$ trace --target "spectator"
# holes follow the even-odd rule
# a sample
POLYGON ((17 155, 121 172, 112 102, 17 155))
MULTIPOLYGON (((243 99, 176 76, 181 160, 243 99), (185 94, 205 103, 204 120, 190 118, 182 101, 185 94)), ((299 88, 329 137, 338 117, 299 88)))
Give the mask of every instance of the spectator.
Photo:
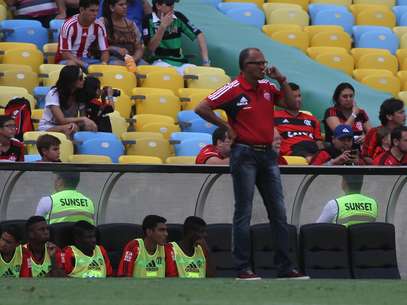
POLYGON ((154 215, 149 215, 144 218, 142 226, 144 235, 144 239, 135 239, 131 241, 125 246, 121 260, 119 265, 118 276, 124 276, 140 278, 165 278, 165 254, 164 247, 168 235, 166 223, 166 219, 160 216, 154 215))
POLYGON ((16 125, 14 120, 9 116, 4 115, 0 115, 0 161, 7 161, 11 162, 20 161, 24 161, 24 146, 21 142, 14 138, 16 134, 16 125))
POLYGON ((381 126, 377 128, 376 136, 377 146, 373 154, 373 159, 384 152, 389 150, 391 147, 391 134, 388 128, 381 126))
POLYGON ((91 199, 88 198, 76 190, 77 187, 80 181, 80 172, 56 172, 55 189, 55 193, 50 196, 42 197, 39 202, 36 209, 35 215, 43 216, 47 220, 49 224, 64 222, 75 222, 81 220, 94 224, 94 205, 91 199))
POLYGON ((231 146, 232 142, 227 133, 227 129, 220 127, 213 132, 212 136, 212 140, 213 144, 209 144, 202 148, 196 158, 196 164, 222 165, 229 165, 229 158, 231 146))
POLYGON ((296 101, 295 109, 275 110, 274 122, 282 139, 280 154, 283 155, 304 156, 309 162, 319 149, 323 149, 322 136, 321 137, 320 123, 316 117, 314 116, 300 111, 302 104, 302 97, 300 87, 294 83, 289 83, 290 86, 296 101))
POLYGON ((406 125, 401 127, 396 127, 391 133, 391 146, 390 150, 384 152, 376 157, 373 161, 373 165, 384 165, 388 166, 407 165, 407 129, 406 125))
POLYGON ((372 164, 373 160, 374 153, 378 145, 377 140, 377 132, 379 128, 384 127, 388 129, 391 133, 396 127, 400 127, 405 125, 406 118, 405 109, 404 103, 400 100, 395 98, 390 98, 385 100, 380 107, 379 118, 381 122, 381 126, 372 129, 367 133, 365 142, 362 148, 362 155, 366 164, 372 164))
POLYGON ((64 264, 63 264, 65 272, 68 277, 79 278, 103 278, 112 276, 112 269, 109 258, 105 249, 101 246, 96 244, 96 227, 93 225, 85 221, 79 221, 74 225, 73 230, 74 244, 65 248, 64 251, 64 264))
POLYGON ((198 278, 213 277, 215 272, 211 261, 210 252, 206 240, 207 234, 205 221, 199 217, 191 216, 185 219, 183 231, 184 231, 182 240, 179 243, 175 242, 168 243, 165 247, 166 265, 166 276, 169 277, 192 278, 198 278))
POLYGON ((332 145, 325 149, 318 152, 313 158, 310 163, 312 165, 364 165, 363 161, 359 159, 358 150, 352 149, 353 143, 353 138, 354 136, 351 125, 341 124, 335 128, 332 140, 332 145))
POLYGON ((52 135, 48 134, 44 134, 39 137, 38 138, 36 143, 37 149, 42 158, 40 162, 61 162, 60 157, 60 144, 61 144, 60 140, 56 137, 52 135))
MULTIPOLYGON (((78 99, 81 103, 80 110, 80 115, 84 116, 88 118, 94 122, 97 126, 97 130, 103 132, 112 132, 112 128, 109 115, 108 114, 114 112, 114 101, 113 92, 114 90, 110 87, 104 87, 102 91, 100 88, 101 84, 98 78, 92 77, 86 77, 83 88, 78 92, 78 99)), ((120 94, 120 90, 115 90, 118 91, 120 94)))
POLYGON ((80 130, 97 131, 97 127, 95 123, 86 117, 78 117, 79 103, 76 96, 79 89, 83 87, 83 74, 79 66, 64 66, 61 71, 58 79, 56 83, 47 94, 45 98, 45 107, 42 118, 39 124, 39 131, 54 131, 64 133, 67 137, 71 137, 76 131, 80 130))
POLYGON ((253 193, 256 185, 260 192, 264 202, 272 229, 272 237, 276 250, 275 261, 278 266, 278 277, 305 278, 301 273, 294 269, 288 251, 288 232, 283 192, 278 164, 278 155, 273 148, 274 126, 274 105, 286 108, 295 108, 295 100, 287 80, 275 66, 269 67, 261 50, 254 48, 246 48, 240 52, 239 59, 240 75, 232 82, 222 87, 210 95, 199 104, 195 110, 203 119, 218 126, 227 128, 229 136, 234 142, 231 151, 230 163, 235 201, 235 209, 233 219, 233 254, 238 278, 244 280, 255 280, 260 279, 252 270, 251 266, 250 235, 250 223, 253 201, 253 193), (215 114, 214 109, 222 109, 227 111, 228 121, 223 120, 215 114), (280 85, 280 89, 265 78, 266 76, 277 81, 280 85))
POLYGON ((14 17, 16 19, 24 19, 35 20, 40 21, 43 27, 48 28, 49 26, 49 22, 53 19, 65 19, 66 17, 65 5, 64 0, 31 0, 27 1, 21 0, 6 0, 7 6, 15 6, 14 17))
POLYGON ((358 107, 356 102, 354 99, 355 91, 352 85, 348 83, 341 83, 336 88, 333 95, 334 106, 327 109, 324 116, 325 132, 325 141, 330 142, 332 141, 333 132, 339 124, 344 124, 352 126, 353 133, 355 138, 354 141, 354 148, 359 148, 363 143, 365 139, 365 136, 371 128, 371 125, 367 113, 362 109, 358 107))
POLYGON ((138 64, 146 63, 142 59, 144 52, 144 47, 141 33, 134 22, 126 18, 128 4, 126 0, 106 0, 104 3, 102 20, 106 28, 109 47, 108 49, 110 54, 110 64, 125 65, 124 56, 129 55, 133 57, 134 61, 138 64))
POLYGON ((20 245, 21 239, 21 235, 18 229, 15 225, 9 225, 2 228, 2 232, 0 238, 0 278, 11 277, 17 278, 20 277, 31 277, 31 272, 30 257, 28 251, 20 245))
POLYGON ((281 165, 288 165, 288 163, 285 158, 281 155, 280 150, 282 139, 282 138, 277 128, 274 128, 274 133, 273 142, 272 144, 273 148, 278 155, 278 164, 281 165))
POLYGON ((148 51, 152 53, 152 65, 165 66, 175 66, 180 74, 183 74, 184 69, 189 65, 182 51, 181 33, 183 33, 192 40, 197 38, 202 60, 202 65, 209 66, 210 62, 208 55, 207 45, 204 34, 197 28, 181 13, 174 10, 174 0, 152 0, 153 11, 151 15, 145 16, 143 24, 143 31, 144 41, 148 51))
POLYGON ((66 12, 67 18, 69 18, 79 13, 79 0, 64 0, 64 3, 66 8, 66 12))
POLYGON ((64 276, 64 272, 57 261, 57 257, 61 257, 61 250, 55 245, 49 241, 50 237, 50 234, 47 222, 42 216, 32 216, 27 220, 26 227, 26 231, 28 238, 28 243, 24 246, 30 254, 30 263, 32 271, 32 277, 64 276))
POLYGON ((102 52, 100 56, 102 64, 107 64, 109 60, 109 54, 106 34, 106 30, 102 22, 96 20, 98 9, 98 0, 80 0, 79 7, 80 12, 65 21, 61 28, 57 52, 55 58, 55 63, 77 65, 81 67, 86 71, 89 64, 99 63, 99 60, 89 57, 89 51, 90 47, 94 42, 98 47, 98 51, 102 52))
POLYGON ((347 226, 358 223, 375 222, 378 215, 378 204, 374 199, 361 194, 361 190, 363 183, 363 176, 359 175, 342 176, 342 188, 345 194, 345 195, 329 201, 325 206, 316 223, 335 223, 347 226))

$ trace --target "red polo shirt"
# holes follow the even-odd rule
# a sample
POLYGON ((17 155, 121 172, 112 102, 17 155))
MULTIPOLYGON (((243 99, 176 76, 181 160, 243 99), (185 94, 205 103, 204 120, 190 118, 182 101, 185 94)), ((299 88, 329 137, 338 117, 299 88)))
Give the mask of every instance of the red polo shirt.
POLYGON ((280 134, 282 138, 282 141, 280 149, 280 155, 292 155, 292 146, 298 143, 305 141, 315 142, 316 141, 322 141, 322 139, 320 127, 320 123, 315 116, 311 115, 301 112, 296 116, 292 115, 292 114, 285 110, 276 110, 275 113, 274 123, 280 134))
POLYGON ((280 100, 283 96, 281 91, 274 84, 267 80, 259 80, 255 89, 245 79, 241 73, 235 80, 219 89, 207 97, 207 101, 212 109, 223 109, 227 114, 229 123, 237 135, 236 142, 251 144, 267 144, 271 145, 273 141, 274 131, 273 132, 274 124, 274 110, 275 100, 280 100))
POLYGON ((216 147, 215 145, 209 144, 202 148, 199 153, 196 157, 195 163, 198 164, 205 164, 209 158, 216 157, 220 159, 225 159, 220 153, 216 147))
POLYGON ((365 137, 365 140, 362 147, 362 155, 363 157, 367 157, 374 158, 374 154, 376 149, 378 145, 377 136, 377 130, 383 126, 380 126, 378 127, 371 128, 365 137))
POLYGON ((407 155, 404 155, 404 156, 400 162, 391 152, 391 150, 387 151, 386 151, 374 158, 373 163, 373 165, 379 165, 392 166, 396 166, 407 165, 407 155))

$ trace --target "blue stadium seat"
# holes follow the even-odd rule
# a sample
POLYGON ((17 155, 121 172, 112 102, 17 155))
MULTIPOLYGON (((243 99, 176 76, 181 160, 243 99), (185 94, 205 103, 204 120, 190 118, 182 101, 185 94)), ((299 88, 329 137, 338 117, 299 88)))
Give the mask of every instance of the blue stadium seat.
POLYGON ((312 21, 320 11, 329 10, 331 10, 343 12, 349 12, 347 8, 348 7, 338 5, 330 4, 314 3, 312 3, 308 5, 308 11, 312 21))
POLYGON ((217 6, 218 10, 220 11, 224 14, 226 14, 229 10, 237 8, 248 9, 258 8, 256 7, 258 6, 254 3, 238 2, 220 2, 217 6))
POLYGON ((402 6, 407 5, 407 0, 397 0, 397 4, 398 6, 402 6))
POLYGON ((390 28, 381 26, 377 26, 361 25, 356 25, 358 26, 353 26, 352 31, 353 36, 354 38, 354 42, 357 43, 360 39, 361 36, 365 33, 372 31, 380 31, 386 33, 392 33, 392 31, 390 28))
POLYGON ((50 21, 49 26, 50 26, 49 29, 52 34, 51 33, 52 38, 52 42, 58 42, 58 41, 60 30, 65 20, 61 19, 54 19, 50 21))
POLYGON ((124 147, 121 141, 116 139, 106 139, 96 138, 94 139, 88 140, 82 143, 81 145, 77 146, 78 153, 81 154, 98 155, 102 155, 107 156, 111 158, 112 162, 117 163, 120 156, 124 154, 124 147))
POLYGON ((24 162, 36 162, 41 160, 42 159, 41 155, 37 154, 27 154, 29 155, 24 155, 24 162))
POLYGON ((211 5, 215 7, 217 7, 217 5, 223 0, 201 0, 201 2, 211 5))
POLYGON ((181 141, 181 143, 180 144, 176 144, 174 148, 175 150, 175 155, 178 156, 196 156, 204 146, 205 146, 212 143, 212 141, 205 141, 201 139, 197 138, 193 138, 187 140, 181 141))
POLYGON ((118 140, 118 139, 115 135, 115 134, 108 132, 99 132, 83 131, 79 131, 81 132, 76 132, 74 135, 74 141, 78 143, 93 139, 112 140, 118 140))
POLYGON ((392 33, 387 33, 380 31, 370 31, 363 34, 360 38, 355 45, 358 48, 375 48, 388 49, 394 56, 399 46, 399 42, 398 38, 395 33, 391 32, 392 33))
POLYGON ((182 141, 194 138, 196 138, 200 139, 204 141, 212 141, 212 136, 206 133, 192 132, 175 132, 171 134, 170 140, 173 141, 182 141))
POLYGON ((38 49, 42 50, 44 44, 48 43, 48 33, 47 29, 43 28, 39 22, 34 20, 4 20, 0 22, 0 30, 3 34, 3 41, 10 42, 25 42, 32 43, 37 45, 38 49))
POLYGON ((45 97, 48 92, 50 89, 50 87, 42 86, 38 86, 34 88, 33 93, 37 101, 37 104, 38 108, 44 108, 45 104, 45 97))
POLYGON ((399 24, 397 25, 402 26, 406 26, 407 24, 407 13, 403 13, 403 14, 400 18, 399 24))
POLYGON ((261 29, 265 22, 265 16, 263 11, 256 7, 257 8, 236 8, 228 10, 225 14, 227 16, 240 23, 257 27, 257 28, 261 29))
POLYGON ((352 32, 352 25, 353 27, 355 21, 353 16, 352 13, 339 10, 320 10, 312 21, 313 26, 314 25, 338 25, 342 26, 347 33, 351 34, 352 32))
POLYGON ((180 111, 177 116, 178 121, 182 131, 185 132, 200 132, 212 134, 213 132, 216 128, 216 126, 206 121, 196 114, 194 111, 190 110, 183 110, 185 111, 180 111))

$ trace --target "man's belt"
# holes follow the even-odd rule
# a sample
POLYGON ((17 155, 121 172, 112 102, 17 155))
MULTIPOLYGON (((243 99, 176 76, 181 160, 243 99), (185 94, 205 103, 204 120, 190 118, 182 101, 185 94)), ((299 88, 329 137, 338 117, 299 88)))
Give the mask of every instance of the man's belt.
POLYGON ((249 144, 238 142, 236 142, 236 144, 248 147, 254 150, 255 151, 260 151, 265 152, 273 149, 273 146, 270 144, 249 144))

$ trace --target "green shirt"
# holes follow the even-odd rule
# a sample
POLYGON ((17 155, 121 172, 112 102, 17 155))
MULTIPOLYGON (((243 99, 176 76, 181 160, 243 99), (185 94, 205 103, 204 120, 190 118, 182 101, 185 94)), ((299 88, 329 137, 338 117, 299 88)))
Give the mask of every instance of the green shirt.
POLYGON ((179 246, 176 242, 171 242, 173 249, 179 278, 206 278, 206 259, 203 251, 201 246, 199 245, 195 247, 193 256, 187 256, 179 246))
POLYGON ((133 271, 133 277, 140 278, 165 278, 165 255, 164 246, 157 245, 156 252, 151 256, 147 251, 145 247, 143 239, 137 239, 139 247, 138 255, 136 259, 135 264, 133 271))
POLYGON ((338 207, 338 212, 336 220, 336 223, 341 224, 347 226, 358 223, 373 222, 375 221, 378 215, 378 207, 377 202, 373 199, 369 197, 359 194, 352 194, 343 196, 336 199, 338 207))
MULTIPOLYGON (((32 277, 44 277, 51 271, 52 265, 51 259, 46 246, 44 244, 44 258, 42 263, 41 264, 37 264, 34 260, 32 256, 31 255, 30 261, 31 263, 32 277)), ((27 244, 23 246, 28 249, 28 244, 27 244)))
MULTIPOLYGON (((173 21, 171 24, 166 30, 162 39, 159 45, 150 59, 153 61, 160 59, 174 66, 180 66, 187 62, 187 61, 182 51, 181 33, 185 34, 189 39, 194 40, 201 31, 196 27, 181 13, 174 10, 173 21)), ((154 37, 161 23, 161 22, 157 15, 153 12, 152 14, 145 16, 143 23, 143 34, 145 45, 148 45, 149 41, 154 37)))
POLYGON ((2 256, 0 253, 0 278, 5 277, 13 277, 17 278, 20 276, 20 272, 21 268, 23 255, 22 252, 22 246, 20 245, 16 247, 13 257, 9 263, 8 261, 8 263, 4 261, 2 256))
POLYGON ((72 272, 67 276, 77 278, 105 278, 107 274, 106 266, 104 258, 99 246, 96 246, 92 256, 88 256, 84 254, 84 253, 74 246, 70 246, 73 252, 75 259, 75 265, 72 272))

